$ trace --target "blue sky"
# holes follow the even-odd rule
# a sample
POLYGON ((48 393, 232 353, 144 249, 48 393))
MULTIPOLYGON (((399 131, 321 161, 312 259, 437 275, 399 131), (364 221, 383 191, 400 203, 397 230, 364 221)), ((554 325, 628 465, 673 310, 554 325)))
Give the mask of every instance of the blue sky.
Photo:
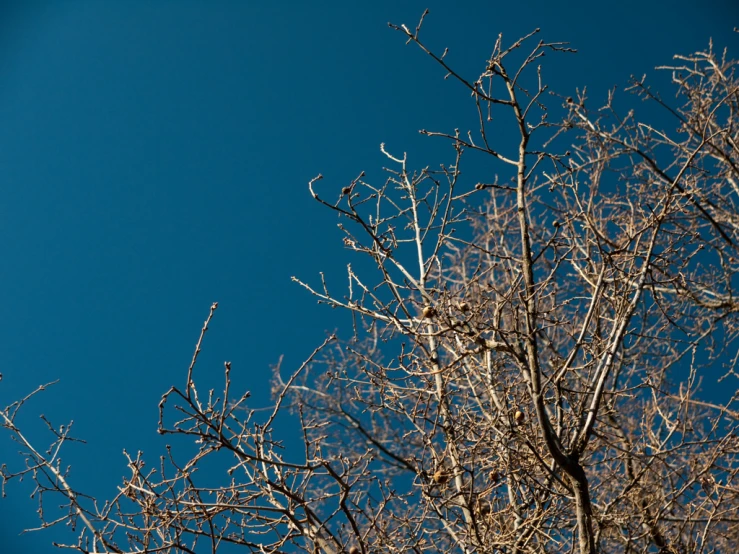
MULTIPOLYGON (((89 444, 70 448, 63 461, 73 465, 71 480, 78 487, 104 497, 112 495, 126 469, 121 449, 142 450, 154 461, 166 443, 155 433, 158 399, 173 384, 182 385, 201 324, 214 300, 220 304, 200 362, 204 386, 220 386, 223 360, 232 360, 235 386, 252 390, 254 407, 268 404, 270 366, 283 354, 285 370, 295 368, 323 339, 326 331, 347 325, 344 316, 320 306, 289 278, 292 274, 313 281, 321 270, 340 285, 349 256, 341 244, 334 217, 311 200, 306 182, 320 172, 326 177, 318 186, 331 197, 362 170, 378 177, 384 162, 378 147, 384 141, 393 152, 408 152, 417 165, 448 162, 447 149, 418 135, 418 128, 452 129, 469 116, 466 93, 444 77, 434 64, 387 27, 387 21, 414 25, 426 6, 431 10, 424 30, 427 41, 439 49, 450 46, 449 62, 472 77, 481 71, 499 32, 511 41, 539 26, 545 40, 570 40, 578 55, 545 59, 544 76, 563 95, 587 85, 594 100, 602 99, 605 89, 670 61, 672 55, 706 47, 709 38, 739 57, 738 12, 730 0, 608 3, 586 2, 348 2, 60 1, 0 3, 0 273, 0 337, 0 405, 6 405, 41 384, 58 378, 61 382, 27 407, 25 422, 37 429, 40 412, 62 425, 73 418, 76 434, 89 444)), ((29 482, 11 485, 0 503, 0 551, 50 552, 55 531, 17 536, 23 527, 37 525, 29 482)), ((2 462, 16 450, 6 434, 0 438, 2 462)))

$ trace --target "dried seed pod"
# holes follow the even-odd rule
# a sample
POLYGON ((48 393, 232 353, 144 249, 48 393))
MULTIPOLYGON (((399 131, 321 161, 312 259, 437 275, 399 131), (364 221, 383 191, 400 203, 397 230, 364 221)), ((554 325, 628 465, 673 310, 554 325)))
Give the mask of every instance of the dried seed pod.
POLYGON ((524 413, 519 410, 517 410, 514 415, 514 418, 517 424, 521 424, 524 422, 525 418, 524 413))
POLYGON ((424 318, 433 318, 436 314, 436 310, 431 306, 424 306, 422 313, 424 318))
POLYGON ((447 483, 449 480, 449 474, 442 469, 439 469, 434 473, 433 478, 434 482, 441 485, 447 483))
POLYGON ((352 189, 352 187, 351 186, 347 186, 342 188, 342 195, 347 195, 351 193, 352 189))
POLYGON ((351 554, 360 554, 360 550, 357 546, 353 546, 349 549, 348 553, 351 554))
POLYGON ((458 309, 463 312, 468 312, 470 309, 470 307, 468 303, 463 301, 458 304, 458 309))

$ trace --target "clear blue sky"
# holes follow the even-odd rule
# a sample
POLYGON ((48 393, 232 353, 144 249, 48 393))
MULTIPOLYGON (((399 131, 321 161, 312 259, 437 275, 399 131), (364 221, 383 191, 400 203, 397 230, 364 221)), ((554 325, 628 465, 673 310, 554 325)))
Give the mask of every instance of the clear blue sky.
MULTIPOLYGON (((221 387, 222 361, 232 360, 236 387, 252 390, 254 407, 268 404, 269 365, 285 354, 285 370, 295 368, 324 337, 324 331, 347 323, 338 313, 321 307, 289 278, 294 274, 311 281, 323 270, 337 284, 344 283, 344 266, 351 260, 342 247, 335 218, 310 199, 306 182, 321 171, 321 189, 337 191, 361 170, 377 176, 384 161, 377 148, 383 140, 393 152, 407 151, 422 164, 448 162, 433 156, 440 148, 417 134, 419 128, 451 129, 467 114, 466 94, 443 76, 435 65, 386 26, 388 21, 415 25, 424 8, 432 9, 424 33, 431 45, 450 48, 449 61, 471 76, 480 72, 500 31, 510 40, 541 26, 545 40, 567 40, 580 51, 575 57, 545 59, 544 74, 554 89, 571 95, 576 87, 588 86, 598 100, 607 88, 670 61, 671 55, 706 47, 709 36, 739 58, 738 11, 730 0, 651 2, 536 1, 526 2, 375 1, 371 2, 60 1, 0 3, 0 307, 0 405, 5 406, 39 384, 60 378, 60 383, 27 407, 25 422, 38 428, 39 412, 62 424, 74 418, 76 434, 89 444, 70 448, 63 461, 73 464, 71 480, 79 488, 110 497, 126 471, 121 449, 143 450, 153 463, 166 443, 156 434, 157 400, 173 383, 182 386, 196 338, 212 301, 220 303, 200 364, 203 386, 221 387)), ((0 501, 0 553, 50 552, 55 531, 17 537, 23 527, 37 525, 29 482, 8 487, 8 497, 0 501)), ((14 461, 15 447, 4 432, 0 437, 0 462, 14 461)))

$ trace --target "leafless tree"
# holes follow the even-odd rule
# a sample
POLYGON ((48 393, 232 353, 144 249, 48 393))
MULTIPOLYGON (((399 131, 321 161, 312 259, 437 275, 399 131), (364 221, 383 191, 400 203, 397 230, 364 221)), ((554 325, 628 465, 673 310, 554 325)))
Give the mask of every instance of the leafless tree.
POLYGON ((339 190, 312 179, 309 191, 318 202, 340 216, 344 244, 354 257, 346 275, 348 287, 295 280, 325 304, 353 314, 353 336, 343 341, 332 335, 290 376, 274 368, 274 408, 266 417, 247 408, 248 394, 233 396, 227 362, 223 395, 200 398, 196 385, 198 352, 217 304, 211 306, 183 388, 173 387, 161 400, 159 432, 195 440, 198 450, 182 464, 171 451, 156 468, 147 468, 141 455, 128 457, 130 473, 116 496, 102 505, 76 491, 57 462, 59 449, 71 436, 49 424, 55 440, 46 454, 34 448, 14 423, 25 398, 4 410, 4 424, 26 451, 26 466, 15 473, 3 466, 3 480, 32 475, 41 499, 53 493, 66 498, 66 512, 46 525, 68 521, 80 528, 79 543, 69 546, 82 552, 214 552, 230 543, 250 552, 372 552, 649 553, 731 552, 739 542, 739 460, 737 370, 739 235, 739 90, 734 61, 712 49, 676 58, 670 68, 676 99, 665 100, 640 79, 629 88, 670 122, 660 126, 618 108, 613 93, 605 105, 593 111, 583 91, 573 99, 549 92, 539 64, 545 53, 570 54, 567 44, 536 41, 538 30, 506 47, 500 36, 480 77, 468 80, 425 44, 420 35, 422 20, 416 28, 392 26, 469 92, 478 123, 473 131, 420 131, 452 146, 448 164, 414 170, 406 156, 382 147, 388 165, 384 182, 373 184, 362 174, 339 190), (274 419, 286 411, 297 416, 305 443, 301 453, 284 449, 273 433, 274 419), (223 484, 214 488, 200 483, 195 473, 205 462, 224 469, 223 484), (494 178, 472 181, 460 171, 469 158, 488 165, 494 178), (727 395, 714 402, 700 392, 702 381, 720 382, 727 395), (495 130, 512 124, 517 131, 515 142, 495 130))

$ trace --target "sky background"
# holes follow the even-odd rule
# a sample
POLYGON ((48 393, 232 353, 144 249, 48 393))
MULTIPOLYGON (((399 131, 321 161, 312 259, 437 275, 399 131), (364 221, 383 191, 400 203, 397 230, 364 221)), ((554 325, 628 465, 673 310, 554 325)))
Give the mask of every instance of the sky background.
MULTIPOLYGON (((474 79, 482 70, 499 32, 510 42, 540 26, 543 40, 570 40, 578 55, 544 58, 544 76, 552 88, 567 96, 586 85, 594 101, 603 100, 606 89, 671 61, 671 55, 705 48, 709 38, 739 57, 739 11, 730 0, 601 3, 589 1, 474 2, 361 2, 71 1, 0 1, 0 374, 0 406, 5 406, 42 384, 59 378, 60 382, 28 405, 23 419, 32 437, 43 437, 37 416, 42 413, 58 425, 74 420, 75 435, 88 443, 70 447, 63 458, 74 486, 104 498, 114 495, 126 471, 122 450, 142 450, 153 463, 167 442, 156 434, 157 402, 170 385, 183 386, 194 345, 212 301, 220 302, 196 375, 205 388, 222 386, 222 362, 232 360, 235 390, 252 390, 252 407, 269 405, 270 366, 283 354, 285 372, 295 369, 333 328, 348 332, 346 316, 321 306, 289 278, 294 275, 315 283, 320 270, 340 288, 351 256, 343 248, 335 217, 310 198, 306 182, 323 172, 318 190, 330 199, 363 169, 380 180, 385 159, 378 150, 381 142, 398 155, 407 150, 413 166, 451 162, 449 147, 418 135, 418 128, 450 130, 470 120, 469 94, 448 80, 434 63, 387 26, 388 21, 414 26, 426 6, 431 10, 424 29, 425 39, 439 51, 450 46, 449 63, 474 79)), ((30 482, 9 484, 0 505, 0 552, 46 553, 52 540, 69 540, 63 529, 18 536, 23 527, 38 525, 30 482)), ((0 461, 18 467, 17 449, 5 431, 0 436, 0 461)), ((284 427, 284 437, 299 439, 295 429, 284 427)))

